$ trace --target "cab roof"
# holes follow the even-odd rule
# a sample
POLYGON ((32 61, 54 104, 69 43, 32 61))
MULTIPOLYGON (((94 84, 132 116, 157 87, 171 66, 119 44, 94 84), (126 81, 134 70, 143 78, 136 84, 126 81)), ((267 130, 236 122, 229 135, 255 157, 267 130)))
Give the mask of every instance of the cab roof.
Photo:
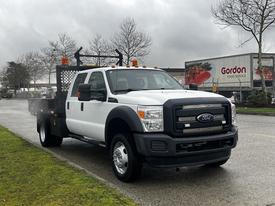
POLYGON ((128 70, 153 70, 164 71, 162 70, 157 68, 147 67, 134 67, 118 66, 113 67, 109 66, 111 67, 107 67, 93 68, 89 69, 80 71, 79 73, 84 73, 94 71, 106 71, 122 69, 123 71, 123 69, 128 70))

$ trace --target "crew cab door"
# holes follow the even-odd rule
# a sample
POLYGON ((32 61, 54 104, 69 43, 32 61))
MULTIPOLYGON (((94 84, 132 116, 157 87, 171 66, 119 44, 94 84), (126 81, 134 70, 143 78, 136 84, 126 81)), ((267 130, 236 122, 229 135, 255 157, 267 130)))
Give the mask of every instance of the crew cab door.
POLYGON ((89 79, 87 83, 91 85, 91 90, 93 91, 91 97, 92 99, 89 101, 83 101, 83 109, 81 117, 82 125, 82 135, 88 138, 90 138, 97 141, 105 141, 105 123, 108 115, 112 108, 114 108, 116 105, 107 101, 108 97, 108 92, 106 83, 103 72, 99 71, 96 71, 92 72, 89 79), (104 92, 106 98, 103 100, 94 100, 97 99, 97 95, 101 95, 101 97, 104 92))
POLYGON ((81 83, 85 83, 86 78, 88 73, 79 73, 74 80, 72 86, 68 92, 66 103, 66 123, 68 128, 71 133, 80 134, 82 125, 81 120, 81 114, 82 116, 81 107, 81 103, 82 102, 78 101, 78 88, 81 83))
POLYGON ((77 76, 74 84, 71 90, 71 95, 67 97, 66 107, 66 120, 67 126, 72 133, 83 136, 92 140, 101 141, 105 141, 105 124, 107 117, 110 112, 114 107, 119 106, 115 103, 111 103, 107 101, 108 97, 108 92, 110 92, 107 87, 106 81, 106 77, 104 76, 103 72, 99 71, 92 71, 85 81, 83 76, 77 76), (77 96, 78 88, 80 83, 87 83, 91 85, 92 94, 90 101, 80 101, 77 96), (105 90, 105 100, 96 100, 96 95, 101 93, 105 90), (69 107, 67 106, 69 102, 69 107))

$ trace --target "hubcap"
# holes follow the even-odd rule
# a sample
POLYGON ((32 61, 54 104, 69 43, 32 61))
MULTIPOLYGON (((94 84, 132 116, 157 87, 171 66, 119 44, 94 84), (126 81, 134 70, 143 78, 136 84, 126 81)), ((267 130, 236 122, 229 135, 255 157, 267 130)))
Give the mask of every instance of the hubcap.
POLYGON ((128 165, 128 154, 127 150, 125 146, 122 142, 121 143, 120 141, 116 143, 113 152, 113 161, 115 166, 118 173, 122 175, 127 171, 128 165))
POLYGON ((46 141, 45 140, 45 127, 42 125, 40 128, 40 137, 42 142, 46 141))

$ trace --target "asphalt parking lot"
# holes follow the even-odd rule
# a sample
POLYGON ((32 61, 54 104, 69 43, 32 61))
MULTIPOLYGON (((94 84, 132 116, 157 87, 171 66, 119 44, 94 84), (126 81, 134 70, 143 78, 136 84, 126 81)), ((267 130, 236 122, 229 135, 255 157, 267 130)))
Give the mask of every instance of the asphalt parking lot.
MULTIPOLYGON (((141 178, 137 182, 129 184, 123 183, 117 180, 113 175, 107 152, 104 149, 75 140, 71 139, 66 139, 60 148, 50 149, 55 153, 64 158, 90 171, 106 181, 142 205, 264 205, 268 206, 275 205, 275 117, 271 117, 247 115, 238 115, 239 131, 239 141, 237 147, 233 150, 231 159, 224 166, 217 169, 201 167, 183 168, 178 171, 171 169, 157 169, 145 167, 141 178)), ((2 99, 0 102, 0 124, 8 128, 12 131, 35 144, 39 145, 38 135, 36 132, 36 122, 35 117, 29 114, 27 110, 27 101, 21 100, 8 100, 2 99)))

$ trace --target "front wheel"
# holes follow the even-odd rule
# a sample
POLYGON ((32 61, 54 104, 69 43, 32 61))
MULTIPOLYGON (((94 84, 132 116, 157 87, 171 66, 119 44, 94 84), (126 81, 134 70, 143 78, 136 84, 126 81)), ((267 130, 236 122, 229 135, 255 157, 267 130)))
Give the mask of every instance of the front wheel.
POLYGON ((114 137, 111 144, 111 149, 112 167, 115 174, 118 179, 124 182, 130 182, 138 178, 141 172, 142 165, 134 149, 134 144, 130 141, 128 136, 123 134, 118 134, 114 136, 114 137))
POLYGON ((39 136, 40 142, 43 147, 60 146, 62 144, 63 140, 63 138, 62 137, 58 137, 50 134, 50 131, 48 123, 45 121, 40 125, 39 132, 39 136))

